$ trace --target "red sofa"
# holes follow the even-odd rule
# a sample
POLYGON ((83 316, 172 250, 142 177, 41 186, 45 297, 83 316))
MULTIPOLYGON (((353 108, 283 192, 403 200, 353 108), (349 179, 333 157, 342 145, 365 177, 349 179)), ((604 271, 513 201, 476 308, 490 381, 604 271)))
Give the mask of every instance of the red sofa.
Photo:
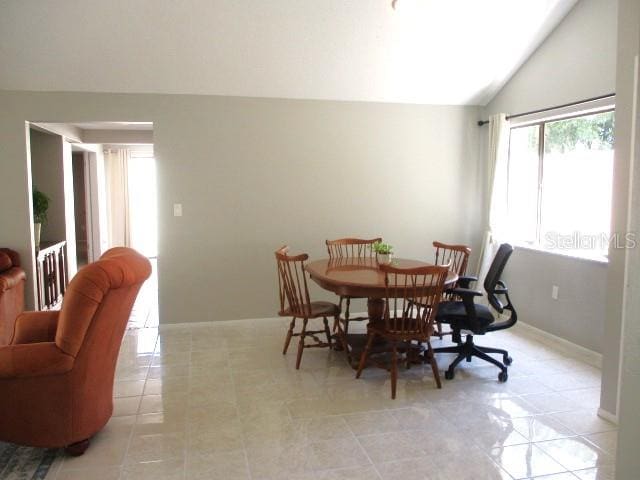
POLYGON ((14 328, 16 319, 20 313, 24 310, 24 290, 26 278, 25 272, 20 266, 20 259, 18 253, 10 249, 4 248, 0 248, 0 346, 9 344, 14 334, 14 328))

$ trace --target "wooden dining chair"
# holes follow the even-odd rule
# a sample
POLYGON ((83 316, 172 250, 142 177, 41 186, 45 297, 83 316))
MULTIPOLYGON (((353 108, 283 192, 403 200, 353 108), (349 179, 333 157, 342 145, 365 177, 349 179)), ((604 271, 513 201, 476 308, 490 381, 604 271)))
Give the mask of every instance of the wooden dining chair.
MULTIPOLYGON (((351 258, 375 258, 375 252, 372 245, 377 242, 381 242, 383 238, 368 239, 346 238, 331 240, 326 240, 327 251, 330 259, 351 258)), ((368 320, 368 317, 358 317, 350 318, 350 305, 351 299, 362 297, 340 296, 339 305, 341 309, 344 301, 345 305, 343 316, 333 324, 333 331, 339 330, 339 322, 343 322, 343 328, 342 330, 345 337, 348 333, 348 326, 350 321, 363 321, 368 320)))
POLYGON ((369 359, 372 346, 377 337, 382 339, 389 345, 385 350, 391 354, 390 366, 371 360, 378 366, 383 366, 391 372, 391 397, 395 400, 398 371, 399 354, 403 354, 408 368, 412 360, 413 342, 417 342, 414 346, 425 345, 424 358, 431 366, 437 387, 442 388, 437 364, 430 341, 434 328, 435 319, 449 270, 448 266, 429 266, 413 268, 400 268, 389 265, 381 265, 380 269, 385 273, 385 294, 386 304, 383 319, 378 322, 370 322, 367 328, 367 337, 366 346, 361 355, 356 377, 359 378, 369 359))
MULTIPOLYGON (((471 250, 470 248, 464 245, 455 245, 434 241, 433 246, 435 250, 435 265, 450 265, 450 269, 460 277, 465 275, 471 250)), ((441 340, 443 335, 442 327, 440 322, 436 322, 436 332, 441 340)), ((445 292, 444 296, 446 300, 454 300, 454 296, 445 292)))
POLYGON ((312 302, 310 299, 305 270, 305 262, 308 258, 308 254, 301 254, 294 256, 288 256, 289 246, 283 246, 275 252, 278 273, 279 287, 280 316, 292 317, 287 333, 283 350, 284 355, 287 351, 292 337, 299 336, 299 341, 296 362, 296 369, 299 369, 304 349, 314 347, 331 347, 331 334, 327 317, 334 317, 336 322, 340 315, 340 307, 331 302, 319 301, 312 302), (324 328, 320 330, 307 330, 308 321, 317 318, 323 318, 324 328), (300 332, 294 332, 296 319, 303 319, 302 327, 300 332), (322 341, 317 335, 326 334, 326 342, 322 341), (315 342, 309 345, 304 341, 309 337, 315 342))

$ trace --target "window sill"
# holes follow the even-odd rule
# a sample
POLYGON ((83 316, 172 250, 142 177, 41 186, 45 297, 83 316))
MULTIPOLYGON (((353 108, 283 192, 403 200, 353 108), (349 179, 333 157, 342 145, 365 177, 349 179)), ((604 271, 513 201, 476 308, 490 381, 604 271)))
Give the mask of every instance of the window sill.
POLYGON ((528 244, 520 242, 514 242, 513 244, 515 248, 519 249, 532 251, 551 255, 555 255, 567 258, 594 263, 605 265, 609 264, 607 256, 595 256, 577 255, 574 251, 557 249, 557 250, 546 249, 540 245, 528 244))

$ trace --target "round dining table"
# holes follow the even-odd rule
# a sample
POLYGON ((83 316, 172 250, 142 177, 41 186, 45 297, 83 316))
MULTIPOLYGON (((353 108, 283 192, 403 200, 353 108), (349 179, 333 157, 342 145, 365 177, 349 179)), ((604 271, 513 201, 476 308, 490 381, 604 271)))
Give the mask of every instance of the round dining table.
MULTIPOLYGON (((375 257, 345 257, 341 258, 328 258, 312 261, 306 265, 306 269, 311 278, 321 287, 338 295, 356 298, 367 298, 368 318, 370 322, 380 321, 384 316, 386 291, 385 280, 385 273, 380 270, 380 265, 375 257)), ((335 348, 340 349, 345 345, 348 360, 353 368, 357 366, 353 359, 358 359, 366 341, 366 335, 345 332, 339 322, 335 348)), ((408 259, 394 258, 390 264, 400 268, 413 268, 433 265, 426 262, 408 259)), ((458 279, 458 275, 454 271, 449 271, 445 284, 445 288, 453 286, 458 279)), ((372 352, 385 349, 384 344, 374 345, 372 352)))
MULTIPOLYGON (((338 295, 359 298, 368 298, 368 315, 371 322, 382 318, 384 310, 384 299, 386 294, 385 281, 385 274, 380 270, 378 260, 374 257, 345 257, 341 258, 328 258, 312 261, 306 265, 306 269, 312 279, 321 287, 338 295)), ((414 268, 433 265, 429 263, 417 260, 394 258, 391 265, 400 268, 414 268)), ((449 271, 445 284, 445 288, 453 286, 459 277, 455 272, 449 271)))

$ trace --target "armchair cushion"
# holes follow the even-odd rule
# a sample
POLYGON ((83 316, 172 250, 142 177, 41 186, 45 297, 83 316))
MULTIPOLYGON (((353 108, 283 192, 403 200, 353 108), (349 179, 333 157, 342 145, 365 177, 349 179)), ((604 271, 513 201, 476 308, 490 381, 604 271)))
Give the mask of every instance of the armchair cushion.
MULTIPOLYGON (((447 302, 441 302, 438 308, 437 317, 437 321, 443 323, 448 323, 456 326, 462 329, 474 329, 469 320, 465 306, 463 302, 455 301, 449 301, 447 302)), ((476 303, 475 306, 478 322, 480 327, 485 328, 489 325, 494 322, 494 318, 489 308, 485 305, 476 303)))
POLYGON ((13 265, 12 261, 8 254, 2 251, 0 251, 0 272, 3 272, 10 269, 13 265))
POLYGON ((59 311, 32 311, 28 312, 24 312, 17 317, 15 326, 14 337, 11 344, 26 344, 44 342, 54 342, 58 323, 59 311))
POLYGON ((24 271, 20 268, 15 267, 11 267, 10 269, 1 273, 0 278, 0 293, 4 292, 13 288, 25 281, 26 275, 24 271))
POLYGON ((123 247, 115 247, 104 253, 98 261, 93 263, 91 269, 83 269, 68 286, 60 315, 55 339, 56 343, 62 351, 76 357, 83 343, 88 329, 94 316, 103 303, 104 298, 110 291, 125 290, 136 285, 135 295, 144 280, 149 277, 151 270, 149 262, 146 258, 138 254, 132 255, 130 249, 123 247), (74 281, 76 277, 82 279, 74 281))
POLYGON ((20 262, 18 253, 8 248, 0 248, 0 346, 8 344, 14 335, 14 328, 16 317, 24 310, 24 291, 26 275, 23 269, 19 266, 20 262))
POLYGON ((3 379, 46 376, 66 373, 72 369, 74 362, 74 358, 64 353, 52 342, 40 343, 21 345, 8 345, 0 348, 0 379, 3 379))

